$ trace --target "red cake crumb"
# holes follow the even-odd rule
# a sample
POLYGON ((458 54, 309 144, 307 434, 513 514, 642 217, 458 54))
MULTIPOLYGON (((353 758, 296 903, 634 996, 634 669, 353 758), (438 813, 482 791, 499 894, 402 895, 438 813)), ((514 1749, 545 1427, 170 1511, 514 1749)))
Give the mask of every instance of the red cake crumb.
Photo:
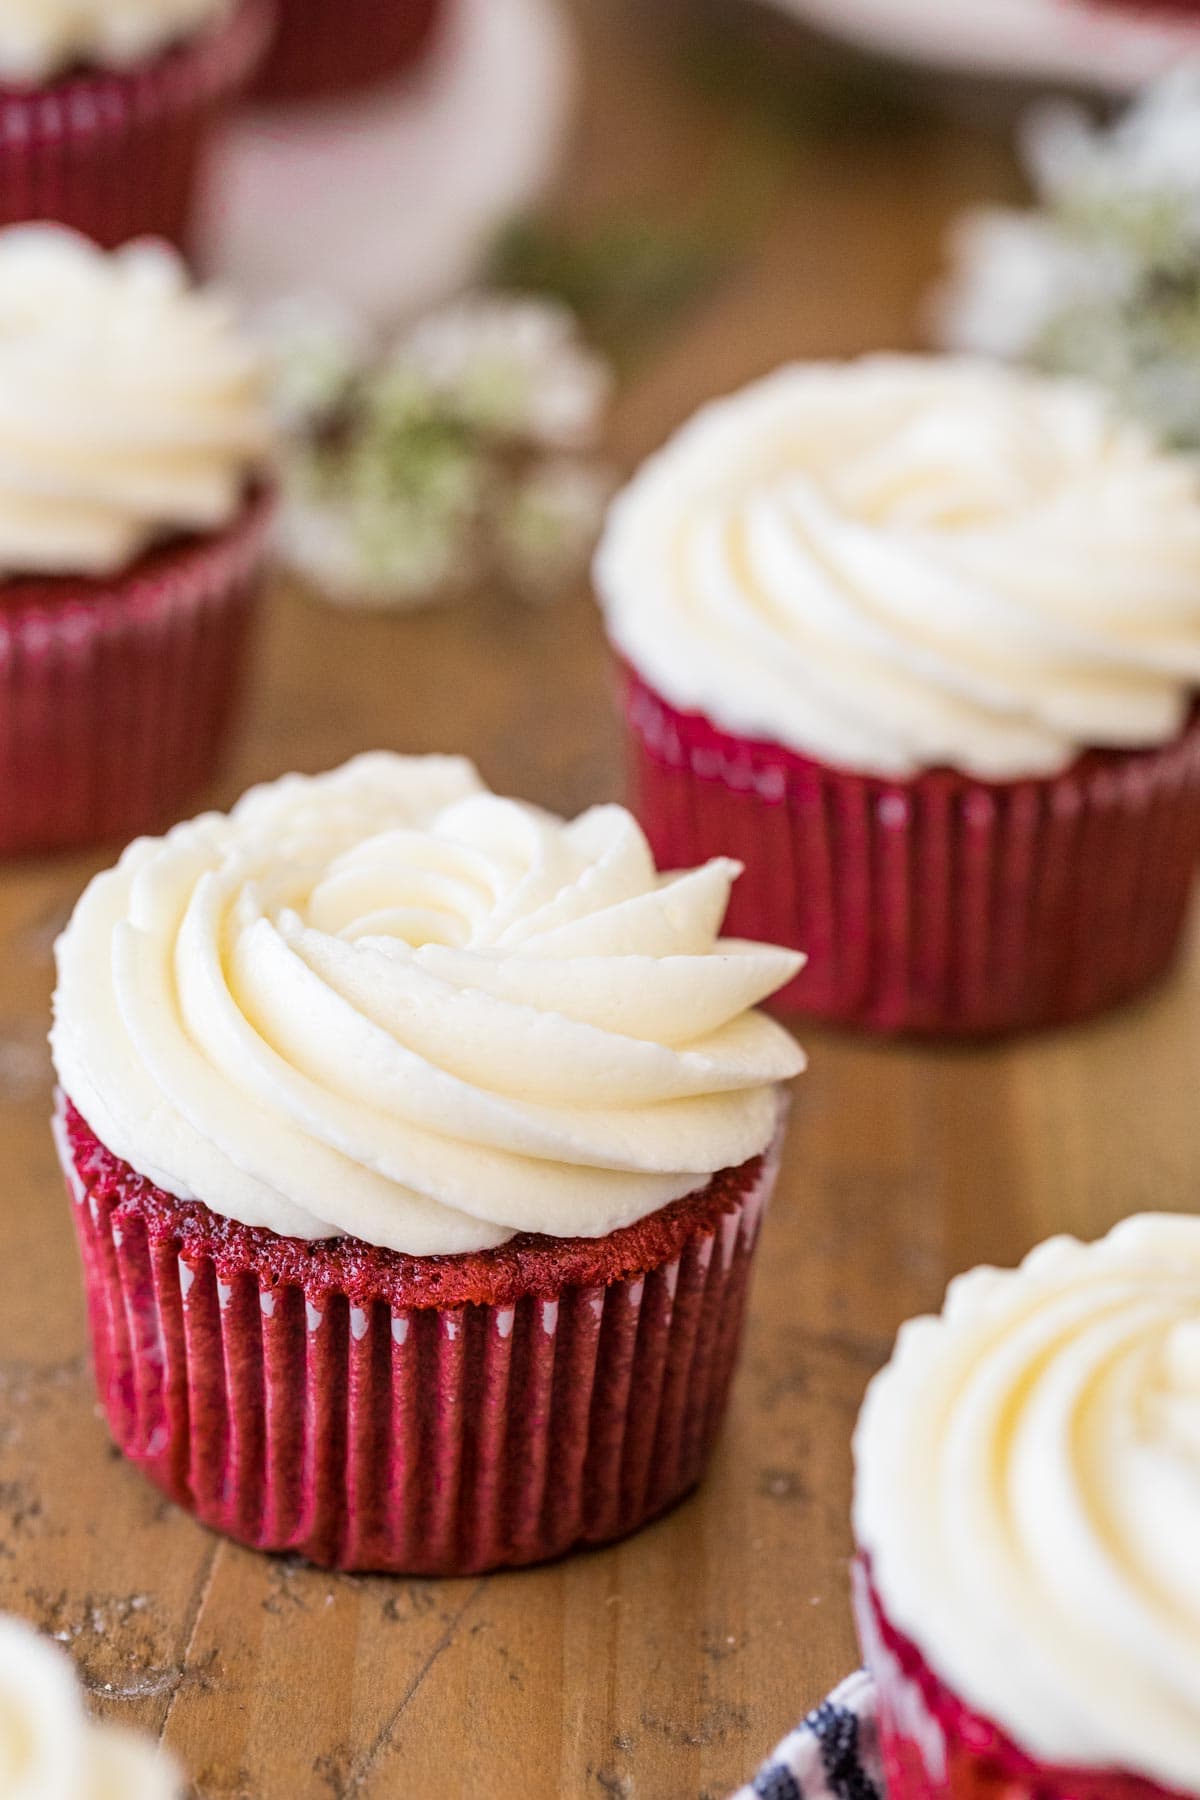
POLYGON ((417 1257, 374 1246, 352 1237, 310 1241, 283 1236, 220 1216, 201 1203, 180 1201, 153 1184, 103 1146, 68 1098, 64 1119, 75 1167, 95 1203, 114 1219, 141 1218, 151 1242, 177 1240, 181 1253, 209 1257, 224 1280, 249 1271, 263 1285, 295 1284, 312 1300, 332 1290, 364 1305, 378 1300, 395 1307, 504 1306, 528 1296, 554 1295, 567 1286, 607 1285, 670 1261, 696 1233, 711 1230, 752 1191, 762 1171, 762 1156, 714 1175, 702 1188, 632 1224, 598 1239, 553 1237, 523 1232, 498 1248, 457 1255, 417 1257))

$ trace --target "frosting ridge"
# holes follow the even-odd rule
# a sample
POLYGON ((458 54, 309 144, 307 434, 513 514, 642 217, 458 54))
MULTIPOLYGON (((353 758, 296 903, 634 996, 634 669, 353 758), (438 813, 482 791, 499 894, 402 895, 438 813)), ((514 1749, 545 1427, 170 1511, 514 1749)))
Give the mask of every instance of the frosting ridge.
POLYGON ((902 1327, 893 1359, 869 1388, 856 1435, 855 1532, 888 1615, 957 1693, 1033 1755, 1059 1765, 1124 1769, 1191 1792, 1200 1784, 1200 1572, 1193 1551, 1200 1508, 1200 1219, 1146 1215, 1129 1219, 1095 1245, 1058 1237, 1040 1246, 1015 1272, 981 1268, 951 1283, 942 1317, 917 1319, 902 1327))
POLYGON ((181 258, 160 242, 142 241, 107 255, 86 239, 61 227, 34 224, 0 231, 0 577, 30 574, 104 576, 125 568, 160 536, 218 530, 230 523, 243 503, 247 482, 266 462, 270 443, 260 358, 237 332, 232 308, 217 294, 193 289, 181 258))
POLYGON ((291 777, 249 793, 228 816, 211 814, 134 845, 88 887, 59 943, 53 1050, 62 1087, 106 1146, 168 1192, 249 1224, 308 1239, 345 1235, 416 1255, 487 1249, 522 1231, 598 1237, 704 1185, 713 1172, 759 1155, 777 1127, 777 1085, 804 1065, 792 1038, 751 1008, 793 976, 802 959, 789 951, 717 938, 737 864, 722 859, 677 876, 659 876, 638 825, 620 806, 595 807, 571 823, 486 791, 468 762, 376 753, 319 778, 291 777))
POLYGON ((77 64, 97 64, 103 67, 121 68, 138 63, 196 32, 216 23, 231 11, 233 0, 4 0, 0 8, 0 81, 16 85, 43 83, 77 64))
POLYGON ((1200 678, 1200 480, 1191 460, 1159 449, 1141 427, 1118 420, 1098 389, 967 360, 877 355, 846 364, 796 364, 704 408, 646 463, 615 502, 596 562, 596 584, 615 646, 678 708, 704 712, 723 728, 860 771, 901 777, 942 763, 996 781, 1057 773, 1085 746, 1134 747, 1163 743, 1181 728, 1200 678))

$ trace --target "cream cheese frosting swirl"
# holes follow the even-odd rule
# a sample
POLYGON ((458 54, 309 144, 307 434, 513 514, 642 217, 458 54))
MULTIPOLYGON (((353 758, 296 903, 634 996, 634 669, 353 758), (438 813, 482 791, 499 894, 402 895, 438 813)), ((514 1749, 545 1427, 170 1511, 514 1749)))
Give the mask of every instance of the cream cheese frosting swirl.
POLYGON ((173 1765, 149 1742, 119 1729, 94 1723, 86 1717, 68 1659, 21 1621, 0 1616, 0 1793, 8 1800, 177 1800, 182 1791, 173 1765))
POLYGON ((942 764, 988 780, 1058 773, 1084 747, 1136 747, 1162 744, 1181 728, 1200 678, 1200 483, 1194 462, 1160 449, 1140 427, 1116 419, 1099 390, 967 360, 879 356, 848 364, 793 365, 701 411, 634 479, 614 505, 596 563, 597 586, 616 648, 676 707, 706 714, 720 727, 856 771, 902 777, 942 764))
POLYGON ((0 0, 0 84, 39 85, 77 64, 117 68, 129 67, 220 21, 231 10, 232 0, 0 0))
POLYGON ((765 1150, 778 1124, 777 1086, 804 1064, 791 1036, 750 1008, 792 977, 803 960, 788 951, 717 938, 737 864, 721 859, 682 875, 658 876, 641 830, 620 806, 598 806, 571 823, 486 791, 468 762, 374 753, 320 778, 291 777, 249 793, 228 816, 206 815, 159 838, 139 840, 87 889, 59 943, 53 1050, 62 1087, 106 1146, 167 1191, 240 1221, 306 1239, 345 1235, 416 1255, 494 1247, 519 1231, 594 1238, 635 1220, 765 1150))
POLYGON ((1043 1245, 1016 1271, 978 1270, 952 1283, 941 1318, 921 1318, 903 1327, 893 1359, 869 1389, 856 1436, 855 1526, 886 1613, 954 1691, 1039 1759, 1060 1765, 1125 1769, 1192 1793, 1200 1787, 1200 1218, 1133 1217, 1093 1246, 1061 1237, 1043 1245))
POLYGON ((192 289, 182 261, 162 243, 139 242, 110 255, 59 226, 16 226, 0 232, 0 577, 36 574, 102 576, 121 571, 156 540, 174 533, 219 531, 233 519, 243 502, 247 481, 264 463, 270 450, 263 377, 258 355, 237 332, 232 309, 219 295, 192 289))

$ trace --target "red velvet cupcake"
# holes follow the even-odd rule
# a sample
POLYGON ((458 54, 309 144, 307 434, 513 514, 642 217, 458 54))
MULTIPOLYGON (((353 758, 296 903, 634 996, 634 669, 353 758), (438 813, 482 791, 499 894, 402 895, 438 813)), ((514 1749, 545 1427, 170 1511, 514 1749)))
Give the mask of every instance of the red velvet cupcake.
POLYGON ((968 1706, 935 1673, 913 1642, 892 1626, 871 1583, 868 1563, 860 1558, 852 1567, 856 1613, 864 1656, 877 1681, 878 1703, 876 1715, 888 1800, 927 1800, 932 1793, 953 1796, 958 1800, 1088 1800, 1180 1800, 1184 1791, 1120 1770, 1041 1764, 989 1719, 968 1706))
POLYGON ((855 1438, 855 1606, 864 1658, 877 1686, 879 1736, 889 1800, 1157 1800, 1200 1791, 1200 1691, 1192 1645, 1200 1618, 1187 1552, 1200 1519, 1192 1422, 1200 1389, 1200 1220, 1147 1216, 1128 1220, 1099 1244, 1052 1239, 1013 1272, 980 1269, 952 1284, 943 1316, 906 1325, 891 1363, 871 1386, 855 1438))
POLYGON ((0 854, 120 839, 162 826, 203 789, 220 754, 238 693, 270 516, 263 473, 268 441, 257 366, 220 301, 188 290, 181 264, 163 247, 136 246, 109 258, 77 236, 54 227, 17 227, 0 234, 0 438, 6 452, 0 480, 0 854))
POLYGON ((1200 492, 1191 466, 1115 420, 1092 390, 974 363, 881 357, 856 364, 796 366, 704 411, 643 469, 616 504, 597 563, 598 589, 621 661, 633 804, 660 859, 686 864, 722 849, 745 862, 730 927, 806 948, 808 963, 778 1001, 801 1012, 881 1031, 979 1035, 1065 1023, 1144 990, 1169 968, 1178 948, 1200 850, 1200 733, 1193 700, 1200 677, 1200 492))
POLYGON ((79 230, 109 249, 146 234, 185 244, 208 138, 224 110, 242 89, 263 53, 271 21, 270 0, 163 0, 137 7, 92 0, 86 6, 20 8, 16 17, 0 14, 0 226, 48 219, 79 230))
POLYGON ((53 1044, 63 1095, 55 1130, 80 1240, 98 1384, 116 1443, 182 1506, 239 1541, 336 1567, 450 1574, 531 1562, 626 1534, 667 1508, 698 1481, 724 1412, 759 1221, 773 1184, 781 1124, 779 1085, 803 1064, 792 1039, 750 1008, 794 970, 789 953, 716 938, 734 864, 662 879, 628 813, 600 807, 571 824, 486 793, 467 763, 377 755, 319 779, 289 778, 158 840, 142 840, 86 891, 60 944, 53 1044))
POLYGON ((383 83, 409 72, 432 47, 447 9, 447 0, 279 0, 277 30, 257 80, 255 93, 267 100, 291 101, 330 98, 383 83))

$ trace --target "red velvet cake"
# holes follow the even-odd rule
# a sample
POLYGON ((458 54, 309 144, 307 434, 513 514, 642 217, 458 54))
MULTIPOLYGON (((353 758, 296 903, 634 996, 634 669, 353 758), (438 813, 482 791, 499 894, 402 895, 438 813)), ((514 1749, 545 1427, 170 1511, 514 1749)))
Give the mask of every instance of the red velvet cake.
POLYGON ((123 839, 164 826, 201 792, 220 755, 241 684, 251 615, 267 550, 271 512, 271 437, 260 354, 239 332, 231 305, 221 295, 193 287, 180 256, 166 245, 143 240, 111 253, 62 226, 39 224, 0 230, 0 345, 5 381, 0 463, 0 855, 123 839))
POLYGON ((854 1438, 854 1602, 863 1657, 876 1689, 876 1722, 889 1800, 1173 1800, 1200 1792, 1200 1691, 1194 1654, 1200 1608, 1190 1557, 1200 1513, 1195 1422, 1200 1382, 1200 1218, 1151 1213, 1128 1218, 1094 1244, 1058 1236, 1041 1244, 1015 1269, 979 1268, 952 1281, 942 1311, 904 1324, 891 1358, 868 1388, 854 1438))
POLYGON ((659 857, 681 866, 721 851, 744 862, 730 927, 805 948, 809 960, 777 1004, 869 1030, 946 1036, 995 1034, 1062 1024, 1111 1007, 1152 986, 1174 962, 1200 856, 1200 488, 1193 465, 1117 414, 1101 390, 970 359, 884 356, 785 368, 702 410, 641 468, 614 504, 596 562, 596 587, 621 664, 632 803, 659 857))
POLYGON ((1169 972, 1179 952, 1200 854, 1200 716, 1169 746, 1138 752, 1087 752, 1056 778, 987 784, 942 768, 900 782, 838 770, 779 746, 733 737, 701 715, 677 712, 630 669, 621 671, 631 802, 661 863, 679 867, 722 851, 739 857, 748 872, 733 894, 729 924, 735 933, 806 947, 809 961, 773 1006, 877 1031, 946 1036, 990 1035, 1070 1023, 1147 990, 1169 972))
POLYGON ((27 853, 95 842, 118 842, 161 827, 201 793, 217 769, 237 709, 267 545, 271 500, 262 492, 248 498, 238 519, 217 537, 191 537, 149 551, 115 580, 62 577, 0 579, 0 854, 27 853))
POLYGON ((0 82, 0 226, 47 219, 77 229, 108 249, 134 238, 150 234, 186 246, 207 143, 222 114, 245 85, 264 51, 271 20, 270 0, 240 0, 230 17, 132 66, 119 68, 73 66, 36 85, 0 82))
POLYGON ((878 1700, 876 1718, 888 1800, 926 1800, 938 1793, 960 1800, 1184 1800, 1179 1791, 1121 1771, 1045 1766, 1024 1752, 1005 1732, 970 1708, 937 1677, 914 1644, 889 1622, 871 1583, 868 1561, 860 1558, 853 1567, 855 1610, 865 1658, 876 1680, 878 1700))
POLYGON ((349 1239, 308 1243, 219 1219, 202 1205, 176 1202, 108 1153, 67 1103, 58 1130, 82 1255, 98 1386, 114 1439, 126 1455, 200 1521, 258 1549, 297 1552, 325 1566, 442 1575, 537 1561, 627 1534, 672 1505, 698 1482, 719 1426, 738 1349, 750 1262, 772 1173, 760 1159, 717 1176, 696 1194, 598 1242, 521 1236, 494 1251, 415 1259, 349 1239))
POLYGON ((699 1480, 725 1409, 759 1223, 776 1175, 783 1113, 780 1086, 804 1066, 793 1039, 755 1007, 795 971, 794 953, 718 937, 736 864, 662 876, 635 821, 621 807, 597 806, 573 822, 489 793, 463 759, 375 754, 320 777, 286 777, 156 839, 140 838, 86 889, 59 944, 52 1048, 63 1095, 55 1133, 78 1230, 99 1392, 119 1448, 199 1520, 248 1544, 343 1568, 450 1574, 529 1563, 626 1534, 668 1508, 699 1480))

